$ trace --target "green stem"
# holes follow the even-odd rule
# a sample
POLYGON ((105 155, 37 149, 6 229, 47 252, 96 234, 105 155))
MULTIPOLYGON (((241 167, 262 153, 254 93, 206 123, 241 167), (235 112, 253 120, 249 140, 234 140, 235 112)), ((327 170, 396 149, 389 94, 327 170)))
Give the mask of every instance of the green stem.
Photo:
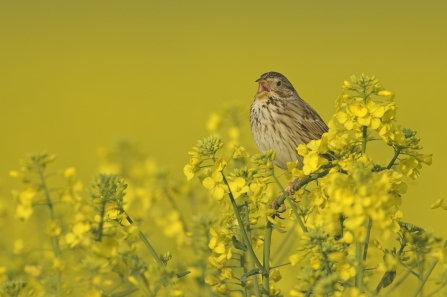
MULTIPOLYGON (((438 259, 435 259, 430 266, 427 271, 425 275, 421 281, 420 281, 418 286, 412 296, 412 297, 416 297, 421 291, 424 286, 430 275, 434 269, 438 262, 438 259)), ((442 247, 444 250, 447 246, 447 242, 446 240, 442 247)))
POLYGON ((356 244, 356 272, 355 285, 359 290, 361 294, 363 291, 363 273, 362 246, 361 242, 357 241, 356 244))
POLYGON ((105 211, 105 205, 107 201, 105 198, 103 199, 102 199, 100 207, 101 207, 100 212, 100 221, 98 227, 98 238, 95 240, 100 241, 102 240, 103 232, 104 219, 105 211))
POLYGON ((270 259, 270 255, 271 241, 273 227, 272 226, 272 222, 268 221, 266 226, 264 238, 264 247, 263 260, 265 271, 265 273, 263 273, 263 280, 262 285, 263 283, 262 297, 266 297, 270 296, 269 285, 270 263, 269 264, 270 259))
MULTIPOLYGON (((266 271, 262 264, 261 264, 254 251, 251 244, 251 241, 247 234, 246 228, 245 228, 241 217, 239 211, 238 206, 232 193, 230 188, 229 194, 230 200, 237 220, 240 227, 241 232, 244 242, 249 243, 247 246, 247 249, 250 255, 251 259, 253 259, 256 265, 262 272, 264 274, 266 271)), ((224 183, 229 187, 229 185, 224 174, 222 174, 224 183)))
MULTIPOLYGON (((153 247, 147 239, 141 230, 139 230, 139 236, 142 241, 147 248, 154 259, 160 267, 165 267, 166 265, 160 258, 153 247)), ((165 287, 172 284, 171 280, 165 275, 162 275, 162 283, 164 287, 165 287)), ((125 213, 123 209, 120 210, 127 215, 126 216, 127 221, 131 224, 133 224, 133 220, 125 213)))
POLYGON ((272 176, 278 186, 282 192, 283 193, 278 200, 278 205, 280 205, 282 204, 284 200, 281 202, 279 202, 280 198, 284 196, 287 200, 290 205, 299 224, 303 232, 308 232, 308 230, 306 226, 304 224, 300 215, 299 214, 295 205, 291 200, 289 196, 284 189, 276 176, 272 171, 272 176))
MULTIPOLYGON (((235 267, 240 268, 242 268, 242 274, 243 274, 247 273, 246 264, 246 253, 242 252, 243 253, 239 254, 239 262, 240 262, 239 266, 237 265, 235 265, 235 267)), ((241 282, 242 291, 245 297, 249 297, 249 293, 247 288, 241 282)), ((236 253, 232 254, 235 255, 236 255, 236 253)))
POLYGON ((364 153, 366 152, 367 138, 367 126, 363 126, 362 129, 362 152, 364 153))
MULTIPOLYGON (((362 246, 361 242, 357 240, 356 243, 356 272, 355 285, 359 290, 361 294, 363 291, 363 258, 362 246)), ((366 151, 367 139, 367 126, 363 126, 362 129, 362 152, 364 155, 366 151)), ((371 228, 368 228, 367 236, 368 242, 369 240, 370 232, 371 228)), ((365 104, 367 96, 364 96, 363 100, 365 104)), ((365 243, 365 249, 367 252, 367 243, 365 243)), ((369 219, 369 221, 368 226, 371 222, 372 225, 371 219, 369 219)))
POLYGON ((332 272, 331 267, 329 263, 329 260, 327 256, 327 253, 323 252, 323 248, 321 243, 320 242, 319 246, 321 253, 321 254, 323 258, 323 263, 325 267, 326 271, 326 275, 329 276, 332 272))
MULTIPOLYGON (((162 267, 166 266, 165 265, 165 264, 160 258, 155 250, 148 240, 142 232, 140 229, 139 234, 139 236, 142 241, 147 248, 150 253, 156 262, 162 267)), ((126 217, 127 221, 131 224, 133 224, 133 221, 126 212, 126 217)), ((125 213, 123 209, 122 211, 125 213)))
POLYGON ((140 229, 139 234, 140 239, 143 241, 143 242, 153 257, 160 266, 165 266, 164 262, 160 259, 155 250, 142 232, 140 229))
MULTIPOLYGON (((38 164, 37 165, 38 171, 40 179, 41 179, 42 187, 50 213, 50 217, 52 221, 55 221, 55 217, 52 200, 51 201, 50 193, 46 185, 45 178, 42 167, 38 164)), ((56 258, 60 258, 60 250, 58 238, 57 236, 53 236, 51 237, 52 243, 52 248, 54 255, 56 258)), ((57 270, 56 273, 56 296, 60 297, 61 295, 61 271, 57 270)))
MULTIPOLYGON (((257 275, 254 275, 253 278, 253 286, 255 294, 256 297, 260 297, 260 289, 259 287, 257 275)), ((255 260, 251 254, 249 254, 250 260, 250 270, 256 269, 255 260)), ((249 209, 248 205, 245 206, 246 212, 246 225, 249 226, 249 209)), ((251 234, 250 230, 247 230, 247 234, 249 238, 251 238, 251 234)), ((251 243, 249 242, 245 242, 246 246, 251 245, 251 243)))
MULTIPOLYGON (((316 173, 313 174, 301 180, 296 184, 294 186, 294 191, 297 191, 305 185, 315 180, 328 174, 330 170, 330 168, 323 171, 316 173)), ((280 205, 285 201, 287 196, 289 196, 283 193, 278 199, 278 205, 280 205)))
POLYGON ((395 151, 395 154, 390 162, 386 168, 387 169, 391 169, 391 168, 394 164, 394 163, 398 157, 402 149, 403 148, 398 147, 395 151))
POLYGON ((370 237, 372 225, 372 221, 370 217, 368 220, 367 232, 366 235, 364 248, 363 255, 363 259, 365 262, 367 258, 367 254, 369 246, 370 237))

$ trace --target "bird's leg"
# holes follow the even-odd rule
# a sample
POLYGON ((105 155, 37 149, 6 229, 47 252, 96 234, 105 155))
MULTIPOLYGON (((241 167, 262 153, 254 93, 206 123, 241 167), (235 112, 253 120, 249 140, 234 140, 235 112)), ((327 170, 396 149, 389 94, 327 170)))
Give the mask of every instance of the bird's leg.
POLYGON ((293 177, 288 186, 287 186, 285 190, 288 194, 291 199, 291 200, 296 201, 296 199, 294 197, 295 192, 296 192, 294 188, 296 184, 298 184, 302 179, 295 177, 293 177))
MULTIPOLYGON (((302 179, 296 178, 298 177, 293 177, 288 186, 286 187, 285 192, 291 199, 291 200, 296 201, 294 197, 295 192, 294 186, 302 179)), ((282 213, 286 211, 286 207, 284 201, 281 205, 281 209, 278 204, 278 200, 281 195, 272 200, 271 207, 275 211, 275 215, 281 218, 278 213, 282 213)))

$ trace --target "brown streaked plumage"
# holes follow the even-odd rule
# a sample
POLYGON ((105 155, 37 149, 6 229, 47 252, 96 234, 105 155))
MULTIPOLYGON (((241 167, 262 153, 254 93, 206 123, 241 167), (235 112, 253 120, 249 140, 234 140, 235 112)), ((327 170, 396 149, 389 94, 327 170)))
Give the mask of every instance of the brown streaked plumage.
POLYGON ((322 134, 328 130, 327 126, 315 110, 302 99, 299 96, 293 86, 285 76, 277 72, 267 72, 258 79, 259 88, 254 101, 251 106, 250 118, 252 134, 259 149, 263 152, 267 150, 272 149, 276 151, 276 156, 275 165, 283 169, 287 169, 286 162, 299 160, 299 168, 302 168, 302 157, 298 155, 296 149, 299 144, 303 143, 307 143, 315 139, 320 139, 322 134))

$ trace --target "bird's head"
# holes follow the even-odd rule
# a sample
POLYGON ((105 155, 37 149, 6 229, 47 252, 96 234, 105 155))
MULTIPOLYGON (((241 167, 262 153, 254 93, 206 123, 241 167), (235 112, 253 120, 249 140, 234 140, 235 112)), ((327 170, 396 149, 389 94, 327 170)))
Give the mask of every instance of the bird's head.
POLYGON ((277 72, 268 72, 263 74, 260 78, 255 81, 259 83, 259 87, 256 95, 256 99, 259 99, 271 97, 279 99, 286 99, 292 97, 296 92, 292 85, 287 78, 283 75, 277 72))

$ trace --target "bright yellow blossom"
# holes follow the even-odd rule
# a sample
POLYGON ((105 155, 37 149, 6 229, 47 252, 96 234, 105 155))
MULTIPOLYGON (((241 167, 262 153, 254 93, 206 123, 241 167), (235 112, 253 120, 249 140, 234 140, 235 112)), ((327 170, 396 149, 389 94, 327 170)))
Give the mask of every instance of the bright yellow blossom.
POLYGON ((242 194, 247 193, 249 189, 248 185, 246 185, 246 183, 245 179, 241 177, 238 177, 234 179, 234 181, 229 183, 230 188, 232 193, 234 197, 235 198, 239 197, 242 194))

